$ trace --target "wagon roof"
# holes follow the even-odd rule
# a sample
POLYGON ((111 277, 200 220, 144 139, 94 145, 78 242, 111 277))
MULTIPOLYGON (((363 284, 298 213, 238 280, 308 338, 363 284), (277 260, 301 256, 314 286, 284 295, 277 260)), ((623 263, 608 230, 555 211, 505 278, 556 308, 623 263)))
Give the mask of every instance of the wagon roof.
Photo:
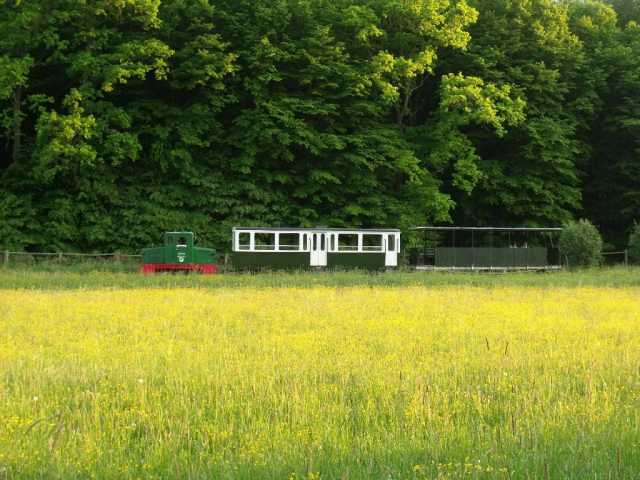
POLYGON ((493 231, 516 232, 558 232, 564 230, 560 227, 474 227, 452 226, 418 226, 410 228, 413 230, 442 231, 493 231))
POLYGON ((376 228, 340 228, 318 227, 303 228, 297 227, 245 227, 237 226, 232 228, 235 230, 250 230, 255 231, 278 232, 324 232, 328 231, 335 232, 354 232, 373 233, 396 232, 400 232, 400 229, 376 228))

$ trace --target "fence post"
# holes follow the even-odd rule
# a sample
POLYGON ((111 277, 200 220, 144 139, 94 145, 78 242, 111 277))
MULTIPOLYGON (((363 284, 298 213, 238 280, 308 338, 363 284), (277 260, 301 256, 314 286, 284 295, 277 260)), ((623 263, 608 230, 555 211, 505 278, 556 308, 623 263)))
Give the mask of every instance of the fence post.
POLYGON ((9 250, 5 250, 4 253, 4 264, 7 265, 8 265, 9 261, 9 250))
POLYGON ((113 256, 114 260, 116 263, 120 263, 121 259, 120 252, 118 251, 116 251, 113 256))
POLYGON ((624 252, 624 263, 625 267, 628 266, 628 249, 625 249, 624 252))
POLYGON ((62 261, 63 257, 63 253, 62 252, 58 252, 58 260, 61 261, 62 261))

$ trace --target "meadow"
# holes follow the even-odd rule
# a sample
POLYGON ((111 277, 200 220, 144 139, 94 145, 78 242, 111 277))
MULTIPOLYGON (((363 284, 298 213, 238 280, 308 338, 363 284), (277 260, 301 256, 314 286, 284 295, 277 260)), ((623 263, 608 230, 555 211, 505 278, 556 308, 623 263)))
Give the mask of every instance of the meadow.
POLYGON ((265 274, 229 273, 209 276, 173 274, 137 275, 138 262, 79 262, 65 266, 52 262, 33 265, 15 265, 8 267, 0 267, 0 289, 21 289, 54 290, 66 289, 197 288, 211 289, 226 288, 312 288, 322 286, 340 288, 353 286, 386 287, 419 286, 427 287, 446 286, 514 286, 547 288, 588 286, 607 287, 640 287, 640 267, 615 267, 586 269, 569 271, 492 273, 482 272, 436 272, 405 270, 376 273, 361 271, 323 272, 269 272, 265 274))
POLYGON ((172 276, 144 277, 114 273, 100 280, 97 273, 46 273, 0 270, 0 479, 65 478, 383 479, 462 478, 559 478, 576 479, 637 478, 640 467, 640 292, 635 271, 625 272, 615 287, 597 273, 508 276, 428 276, 344 274, 193 277, 172 276))

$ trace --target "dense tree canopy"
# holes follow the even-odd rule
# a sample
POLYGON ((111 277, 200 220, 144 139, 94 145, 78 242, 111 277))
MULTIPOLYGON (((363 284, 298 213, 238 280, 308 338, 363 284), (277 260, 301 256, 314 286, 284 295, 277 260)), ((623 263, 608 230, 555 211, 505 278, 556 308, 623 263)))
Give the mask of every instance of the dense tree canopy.
POLYGON ((551 0, 217 0, 0 0, 0 247, 31 250, 136 250, 157 240, 166 229, 195 229, 202 241, 226 249, 232 224, 408 227, 413 224, 454 221, 461 224, 524 225, 558 224, 579 217, 591 218, 611 243, 624 244, 634 219, 640 219, 640 11, 637 0, 555 2, 551 0))

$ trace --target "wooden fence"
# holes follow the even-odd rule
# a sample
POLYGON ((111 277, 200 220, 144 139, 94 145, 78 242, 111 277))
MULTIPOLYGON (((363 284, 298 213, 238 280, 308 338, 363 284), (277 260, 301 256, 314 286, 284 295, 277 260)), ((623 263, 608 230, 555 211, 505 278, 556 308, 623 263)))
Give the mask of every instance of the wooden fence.
POLYGON ((12 257, 18 260, 22 260, 28 262, 32 261, 35 262, 41 260, 49 260, 62 262, 66 260, 99 260, 119 262, 128 261, 141 258, 141 255, 123 254, 118 252, 110 253, 78 253, 56 252, 16 252, 4 250, 2 256, 3 264, 7 265, 12 261, 12 257))
POLYGON ((629 253, 627 249, 623 250, 617 251, 610 251, 602 252, 603 259, 603 263, 611 265, 612 264, 622 264, 626 266, 629 264, 629 253))

